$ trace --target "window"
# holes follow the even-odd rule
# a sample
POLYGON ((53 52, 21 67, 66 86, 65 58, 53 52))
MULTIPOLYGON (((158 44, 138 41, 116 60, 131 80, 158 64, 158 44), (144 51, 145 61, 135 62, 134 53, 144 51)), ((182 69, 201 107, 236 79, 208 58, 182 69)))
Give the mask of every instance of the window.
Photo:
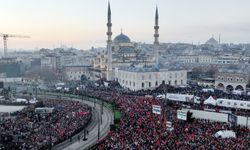
POLYGON ((131 86, 131 80, 129 83, 129 86, 131 86))
POLYGON ((168 84, 171 85, 171 81, 169 80, 168 84))
POLYGON ((142 81, 142 88, 144 88, 144 83, 142 81))
POLYGON ((135 87, 135 82, 133 82, 133 86, 135 87))
POLYGON ((156 80, 155 85, 156 86, 158 86, 158 82, 156 80))
POLYGON ((183 84, 183 80, 181 80, 181 86, 183 84))
POLYGON ((151 87, 151 82, 149 82, 149 87, 151 87))
POLYGON ((175 85, 177 85, 177 80, 175 80, 175 85))
POLYGON ((151 80, 151 74, 149 74, 149 80, 151 80))
POLYGON ((162 82, 163 86, 165 84, 165 80, 163 80, 162 82))

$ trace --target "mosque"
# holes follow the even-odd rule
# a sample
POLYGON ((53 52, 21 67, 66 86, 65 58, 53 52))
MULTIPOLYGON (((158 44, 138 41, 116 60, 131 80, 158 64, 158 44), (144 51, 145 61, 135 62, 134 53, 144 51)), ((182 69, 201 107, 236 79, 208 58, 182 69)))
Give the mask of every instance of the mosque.
POLYGON ((154 37, 154 41, 153 46, 154 56, 146 57, 142 54, 140 49, 137 43, 131 42, 130 38, 122 32, 112 40, 112 31, 111 12, 110 3, 108 4, 107 37, 107 50, 97 54, 93 62, 92 75, 95 80, 102 78, 109 81, 114 80, 119 81, 120 85, 131 90, 151 89, 157 87, 161 84, 168 84, 176 86, 185 85, 187 81, 187 71, 181 68, 175 66, 163 65, 159 62, 159 54, 158 50, 159 46, 159 21, 158 8, 156 8, 155 16, 154 37))

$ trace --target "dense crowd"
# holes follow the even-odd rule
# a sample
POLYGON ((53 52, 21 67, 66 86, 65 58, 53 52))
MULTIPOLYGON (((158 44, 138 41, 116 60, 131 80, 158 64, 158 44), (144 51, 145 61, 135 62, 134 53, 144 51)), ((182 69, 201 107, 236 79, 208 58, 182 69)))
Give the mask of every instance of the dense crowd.
POLYGON ((84 126, 90 121, 91 117, 91 108, 86 105, 81 103, 77 101, 55 100, 45 100, 42 105, 49 108, 54 108, 54 111, 51 113, 39 113, 35 112, 35 105, 30 105, 22 110, 16 113, 14 117, 6 120, 0 124, 0 149, 30 149, 34 150, 39 149, 49 149, 49 147, 54 145, 70 137, 83 129, 84 126))
MULTIPOLYGON (((146 98, 141 95, 154 94, 143 91, 139 91, 138 93, 108 89, 104 88, 100 90, 96 89, 90 92, 92 96, 98 97, 114 103, 120 108, 123 113, 123 117, 118 127, 115 131, 111 131, 107 137, 100 141, 97 149, 170 149, 215 149, 249 149, 250 145, 250 132, 249 128, 238 126, 234 126, 230 127, 228 123, 214 122, 207 120, 196 119, 192 122, 189 122, 177 119, 177 110, 182 107, 182 103, 164 102, 156 99, 146 98), (216 132, 227 129, 236 132, 237 138, 217 138, 214 136, 216 132), (154 114, 152 112, 152 104, 161 105, 165 112, 160 115, 154 114), (168 121, 172 122, 172 129, 166 127, 166 122, 168 121)), ((208 97, 207 93, 201 93, 194 89, 193 90, 185 89, 186 92, 190 93, 201 94, 198 96, 203 96, 208 97)), ((168 89, 176 92, 177 91, 182 89, 168 89)))

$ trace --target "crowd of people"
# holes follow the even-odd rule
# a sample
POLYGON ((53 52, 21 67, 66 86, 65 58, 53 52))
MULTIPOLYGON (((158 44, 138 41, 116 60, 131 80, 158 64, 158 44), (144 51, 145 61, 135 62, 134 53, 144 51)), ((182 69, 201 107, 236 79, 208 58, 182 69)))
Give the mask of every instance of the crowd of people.
MULTIPOLYGON (((193 87, 179 88, 163 85, 154 90, 131 91, 122 89, 116 83, 111 83, 109 87, 92 87, 80 92, 74 91, 85 95, 105 100, 116 105, 121 111, 124 114, 117 128, 109 132, 108 136, 97 142, 96 149, 150 149, 188 149, 209 149, 213 150, 222 149, 237 149, 247 150, 250 146, 250 129, 242 126, 230 126, 228 123, 216 122, 208 120, 196 119, 192 121, 186 121, 177 119, 177 111, 183 107, 183 103, 177 102, 166 101, 155 99, 156 95, 168 92, 173 93, 191 94, 201 98, 201 104, 190 104, 190 107, 197 109, 204 109, 203 101, 210 96, 221 98, 229 98, 247 100, 248 97, 234 95, 218 91, 212 92, 203 92, 200 87, 193 87), (219 130, 233 130, 236 134, 236 138, 219 138, 214 136, 219 130), (161 114, 154 114, 152 111, 152 105, 159 105, 162 109, 161 114), (167 122, 171 122, 171 127, 167 126, 167 122), (152 95, 152 97, 145 97, 145 95, 152 95)), ((0 126, 0 130, 1 136, 0 149, 46 149, 70 137, 81 130, 90 121, 91 115, 91 108, 77 101, 55 100, 42 101, 45 107, 55 108, 55 112, 42 114, 35 112, 35 105, 31 105, 21 111, 16 113, 16 117, 4 121, 0 126)), ((236 113, 249 116, 249 111, 238 109, 236 113)), ((228 108, 219 108, 223 110, 228 108)))
MULTIPOLYGON (((96 149, 172 149, 226 149, 249 149, 250 145, 250 128, 239 126, 231 126, 227 123, 209 121, 209 120, 194 119, 193 122, 189 122, 177 119, 177 110, 182 107, 182 103, 166 102, 152 98, 146 98, 143 95, 158 93, 155 91, 143 91, 135 92, 121 91, 114 88, 101 88, 92 90, 90 95, 96 97, 115 103, 118 108, 123 112, 123 116, 118 128, 115 130, 110 132, 107 137, 100 141, 96 149), (236 134, 236 138, 218 138, 214 136, 216 132, 221 130, 233 130, 236 134), (152 113, 152 104, 163 106, 162 107, 164 111, 159 115, 152 113), (168 128, 166 124, 167 120, 172 123, 172 128, 168 128)), ((196 94, 205 98, 212 94, 215 96, 221 96, 214 93, 209 94, 200 92, 196 89, 190 90, 192 89, 181 89, 169 88, 167 92, 177 92, 182 93, 186 92, 196 94)))
POLYGON ((36 111, 36 105, 30 105, 22 110, 15 113, 15 116, 1 122, 0 127, 0 149, 30 149, 34 150, 43 149, 48 149, 52 146, 64 140, 69 138, 78 132, 80 132, 86 124, 90 121, 91 117, 91 109, 89 106, 77 101, 57 100, 46 100, 41 102, 39 107, 39 108, 53 108, 53 112, 46 113, 42 112, 41 113, 36 111), (44 107, 40 107, 42 105, 44 107))

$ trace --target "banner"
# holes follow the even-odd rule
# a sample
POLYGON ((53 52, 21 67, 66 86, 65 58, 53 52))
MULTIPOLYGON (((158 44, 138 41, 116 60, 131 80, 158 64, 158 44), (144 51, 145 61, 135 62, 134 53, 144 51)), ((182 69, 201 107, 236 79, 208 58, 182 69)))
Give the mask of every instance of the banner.
POLYGON ((159 114, 160 116, 161 112, 161 106, 157 105, 152 105, 152 112, 155 114, 159 114))
POLYGON ((235 114, 229 113, 228 114, 228 122, 233 125, 237 125, 237 116, 235 114))
POLYGON ((184 120, 186 121, 187 119, 187 112, 182 110, 177 110, 177 119, 184 120))

